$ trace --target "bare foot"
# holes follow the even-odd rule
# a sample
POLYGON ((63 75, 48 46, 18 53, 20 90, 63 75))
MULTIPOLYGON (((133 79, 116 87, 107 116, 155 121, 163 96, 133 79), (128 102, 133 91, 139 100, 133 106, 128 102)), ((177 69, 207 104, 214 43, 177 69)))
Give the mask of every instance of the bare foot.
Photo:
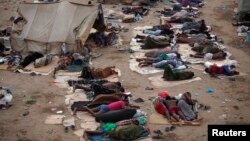
POLYGON ((77 84, 74 84, 73 87, 73 94, 77 88, 77 84))

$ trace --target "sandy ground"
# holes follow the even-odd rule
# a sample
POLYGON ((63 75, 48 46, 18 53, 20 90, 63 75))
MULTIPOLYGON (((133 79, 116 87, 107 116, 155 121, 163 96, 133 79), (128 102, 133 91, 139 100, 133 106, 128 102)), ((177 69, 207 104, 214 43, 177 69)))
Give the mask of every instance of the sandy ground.
MULTIPOLYGON (((250 112, 248 108, 250 105, 250 76, 238 77, 234 82, 227 79, 220 80, 220 79, 211 78, 200 71, 194 70, 196 76, 200 77, 204 80, 169 88, 156 88, 152 91, 144 90, 147 86, 152 87, 148 79, 149 75, 141 75, 131 71, 128 66, 128 61, 129 55, 126 51, 122 53, 111 47, 96 50, 104 55, 93 61, 95 67, 101 67, 114 65, 122 71, 121 80, 127 90, 132 92, 134 99, 138 97, 145 99, 144 104, 139 104, 143 109, 149 113, 153 112, 152 104, 147 98, 154 96, 161 90, 167 90, 173 95, 188 91, 192 93, 199 93, 199 96, 193 96, 200 102, 211 106, 211 111, 200 111, 200 115, 205 118, 201 126, 192 127, 190 126, 177 127, 170 135, 166 133, 167 139, 182 141, 207 141, 207 125, 212 124, 250 124, 250 112), (205 89, 211 86, 215 91, 211 94, 206 94, 205 89), (218 118, 222 115, 227 115, 224 119, 218 118)), ((0 85, 12 88, 14 95, 14 104, 9 110, 0 110, 0 141, 63 141, 72 140, 70 141, 80 140, 72 132, 64 133, 64 128, 60 125, 48 125, 44 124, 45 118, 52 113, 50 109, 54 107, 58 107, 63 110, 65 115, 70 114, 66 108, 63 95, 66 93, 66 90, 58 88, 49 82, 53 80, 51 76, 33 76, 4 71, 0 71, 0 85), (37 103, 33 105, 28 105, 24 102, 30 97, 36 99, 37 103), (31 113, 25 117, 21 115, 27 110, 31 113)), ((250 53, 248 44, 243 48, 239 48, 240 41, 236 34, 235 28, 231 24, 232 13, 234 6, 233 0, 209 0, 206 5, 201 11, 203 12, 202 16, 208 24, 212 26, 216 35, 222 37, 228 50, 233 54, 234 58, 240 62, 240 72, 250 72, 250 68, 249 57, 250 53), (223 12, 218 8, 224 4, 228 5, 228 10, 223 12)), ((161 4, 151 9, 150 14, 141 21, 137 23, 129 24, 124 25, 131 30, 120 35, 124 40, 124 46, 127 47, 131 37, 132 28, 141 25, 152 25, 159 24, 159 20, 158 16, 154 11, 161 9, 165 5, 161 4)), ((11 0, 0 0, 0 26, 8 24, 8 20, 16 9, 18 2, 11 0)), ((163 133, 166 126, 148 125, 151 129, 162 129, 163 133)), ((80 128, 78 123, 76 129, 80 128)))

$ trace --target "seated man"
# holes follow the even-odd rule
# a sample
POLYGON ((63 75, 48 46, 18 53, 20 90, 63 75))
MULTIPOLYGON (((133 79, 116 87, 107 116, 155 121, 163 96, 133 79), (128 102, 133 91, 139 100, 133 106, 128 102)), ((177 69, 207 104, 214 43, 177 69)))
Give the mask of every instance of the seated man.
POLYGON ((122 100, 114 102, 113 102, 107 105, 105 104, 103 104, 95 108, 89 109, 88 107, 84 107, 87 111, 95 117, 101 114, 105 113, 109 111, 113 111, 123 109, 130 107, 140 108, 138 106, 130 105, 129 104, 129 103, 122 100))
POLYGON ((215 64, 214 64, 210 66, 206 68, 205 67, 205 72, 209 73, 211 76, 215 76, 223 74, 224 75, 231 76, 235 75, 239 75, 239 72, 234 70, 235 66, 234 65, 228 66, 230 65, 225 65, 219 66, 215 64))

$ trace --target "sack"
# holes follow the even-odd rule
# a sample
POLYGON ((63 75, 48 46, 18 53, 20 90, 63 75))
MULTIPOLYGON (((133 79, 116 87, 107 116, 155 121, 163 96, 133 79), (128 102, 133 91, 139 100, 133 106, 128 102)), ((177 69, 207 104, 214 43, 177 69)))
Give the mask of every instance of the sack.
POLYGON ((51 63, 52 61, 53 56, 50 54, 48 55, 47 55, 41 58, 35 60, 34 65, 35 68, 39 68, 40 67, 45 66, 51 63))

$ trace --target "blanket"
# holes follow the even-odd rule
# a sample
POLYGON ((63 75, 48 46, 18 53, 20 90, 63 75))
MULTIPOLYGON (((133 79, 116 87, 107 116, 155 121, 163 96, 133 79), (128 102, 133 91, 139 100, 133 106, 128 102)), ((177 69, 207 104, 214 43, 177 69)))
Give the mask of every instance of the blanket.
POLYGON ((34 63, 30 63, 26 68, 25 66, 25 70, 29 70, 30 71, 18 70, 22 73, 27 73, 25 74, 29 73, 27 74, 34 73, 44 75, 49 75, 54 69, 57 64, 57 63, 59 60, 59 58, 55 56, 54 58, 53 56, 51 63, 45 66, 37 68, 34 67, 34 63))
POLYGON ((158 87, 171 87, 178 86, 178 85, 190 83, 196 81, 203 80, 199 77, 196 77, 192 79, 180 81, 165 81, 162 77, 162 75, 157 75, 159 76, 150 77, 148 78, 153 86, 158 87))

